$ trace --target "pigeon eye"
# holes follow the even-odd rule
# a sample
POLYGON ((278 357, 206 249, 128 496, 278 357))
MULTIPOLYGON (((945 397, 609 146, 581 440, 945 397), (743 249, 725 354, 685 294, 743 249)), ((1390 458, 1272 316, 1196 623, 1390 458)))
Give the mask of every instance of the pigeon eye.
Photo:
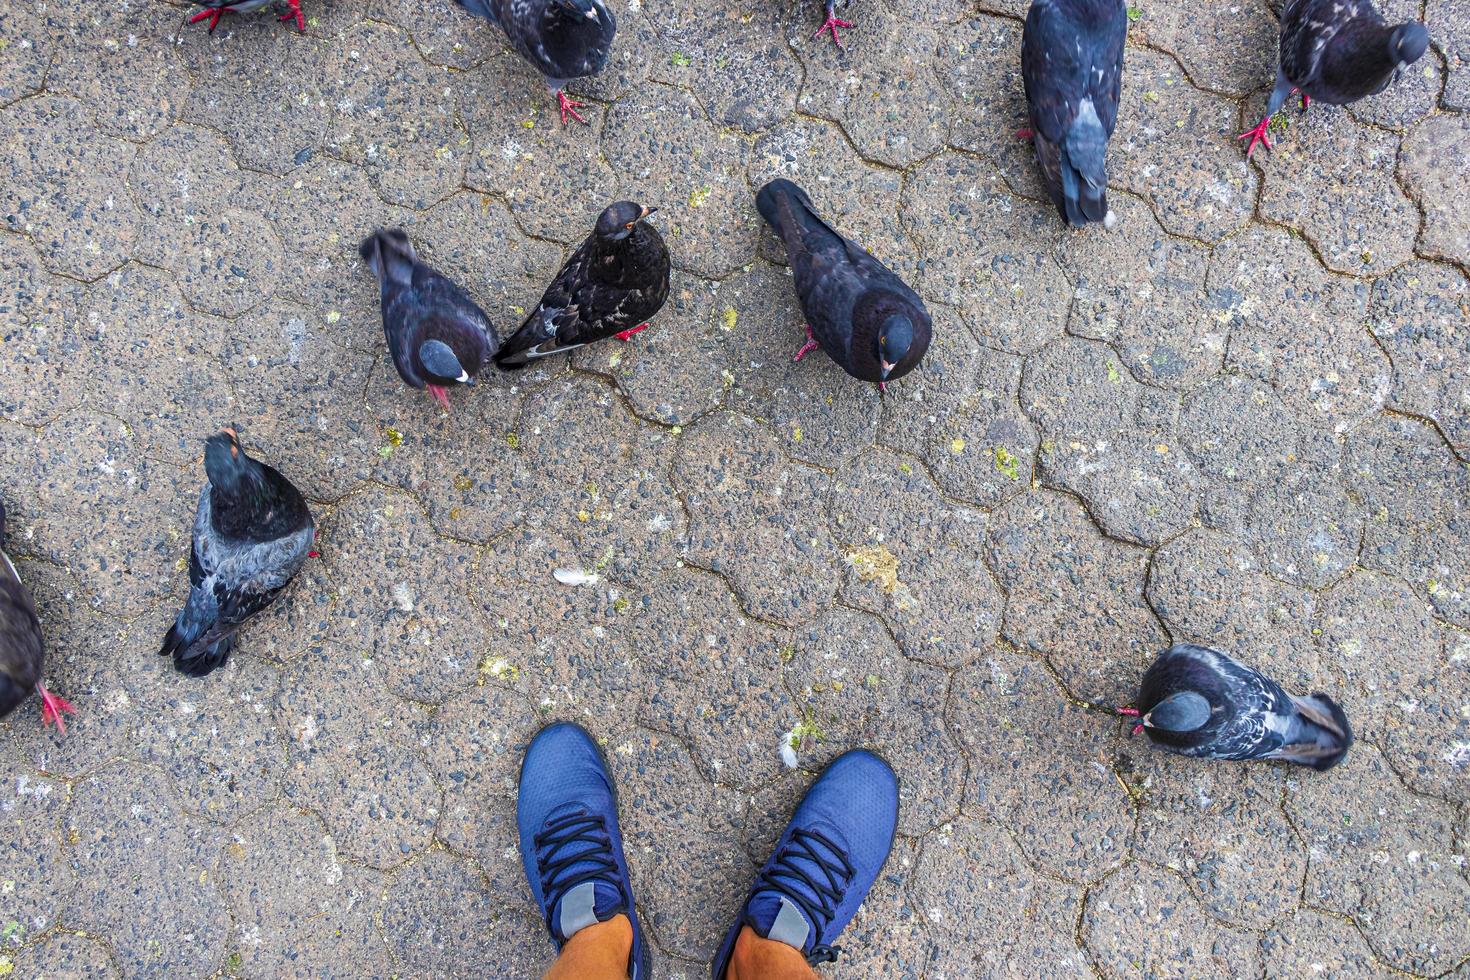
POLYGON ((629 222, 625 224, 625 229, 632 230, 634 226, 635 222, 629 222))

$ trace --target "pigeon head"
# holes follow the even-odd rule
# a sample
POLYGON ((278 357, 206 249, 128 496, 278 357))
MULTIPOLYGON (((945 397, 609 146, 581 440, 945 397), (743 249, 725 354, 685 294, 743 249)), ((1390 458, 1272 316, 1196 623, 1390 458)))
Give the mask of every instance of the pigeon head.
POLYGON ((657 209, 645 207, 631 201, 621 201, 608 206, 599 217, 594 230, 596 237, 604 243, 622 241, 631 235, 639 223, 655 213, 657 209))
POLYGON ((236 431, 228 427, 206 440, 204 463, 209 483, 216 490, 234 499, 258 492, 263 483, 264 475, 259 463, 245 453, 239 443, 236 431))
POLYGON ((886 381, 890 373, 908 354, 914 339, 914 326, 910 318, 904 315, 894 315, 888 317, 880 327, 877 337, 877 354, 879 359, 882 380, 886 381))
POLYGON ((602 17, 598 3, 593 0, 553 0, 553 6, 569 18, 584 18, 590 21, 597 21, 602 17))
POLYGON ((1417 61, 1424 54, 1429 42, 1429 35, 1424 25, 1416 22, 1410 22, 1395 28, 1390 36, 1389 47, 1389 57, 1401 69, 1417 61))
POLYGON ((1155 705, 1141 720, 1148 727, 1174 732, 1185 732, 1194 731, 1204 726, 1211 716, 1211 706, 1207 699, 1194 691, 1179 691, 1155 705))
POLYGON ((454 350, 444 341, 437 339, 431 339, 422 343, 418 350, 418 357, 427 383, 443 387, 458 383, 474 385, 474 374, 478 372, 480 366, 478 356, 472 365, 464 365, 454 350))

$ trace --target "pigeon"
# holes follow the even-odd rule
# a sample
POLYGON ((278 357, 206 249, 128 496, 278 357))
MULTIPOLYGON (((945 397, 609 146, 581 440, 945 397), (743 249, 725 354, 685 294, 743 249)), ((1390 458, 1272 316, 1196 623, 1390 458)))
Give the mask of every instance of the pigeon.
MULTIPOLYGON (((246 13, 273 6, 276 0, 194 0, 205 8, 190 18, 189 23, 193 24, 206 20, 210 21, 208 31, 212 34, 225 13, 246 13)), ((304 33, 306 25, 304 15, 301 9, 301 0, 285 0, 288 9, 277 18, 282 22, 295 21, 300 32, 304 33)))
MULTIPOLYGON (((44 659, 44 647, 37 612, 31 597, 9 557, 0 549, 0 718, 5 717, 34 692, 41 695, 43 725, 56 724, 59 732, 65 734, 64 714, 75 712, 70 703, 48 691, 41 679, 44 659)), ((6 524, 5 506, 0 502, 0 547, 3 547, 6 524)))
POLYGON ((184 675, 202 677, 224 664, 232 648, 237 630, 252 617, 267 608, 282 593, 310 557, 316 527, 303 495, 281 473, 249 456, 240 446, 235 430, 227 428, 206 440, 204 463, 208 482, 201 492, 193 530, 189 572, 191 588, 188 600, 165 637, 159 654, 173 656, 175 667, 184 675))
POLYGON ((448 412, 450 405, 446 389, 455 384, 473 385, 477 374, 498 349, 498 337, 486 315, 459 286, 430 267, 420 262, 404 231, 378 230, 362 242, 358 251, 380 281, 383 327, 395 365, 404 382, 415 389, 426 389, 448 412))
POLYGON ((1287 0, 1281 17, 1278 74, 1263 118, 1255 128, 1237 137, 1248 140, 1247 159, 1258 142, 1271 149, 1268 131, 1272 118, 1292 94, 1301 93, 1303 112, 1314 99, 1330 105, 1344 105, 1385 90, 1406 67, 1421 58, 1429 43, 1428 31, 1420 22, 1388 25, 1369 0, 1287 0))
POLYGON ((1037 162, 1056 207, 1069 226, 1078 227, 1098 221, 1110 229, 1116 221, 1107 207, 1105 153, 1116 125, 1128 18, 1124 0, 1033 0, 1024 25, 1021 56, 1023 83, 1029 107, 1030 127, 1017 135, 1032 139, 1037 162))
POLYGON ((563 89, 569 80, 596 75, 606 66, 616 29, 616 18, 601 0, 455 0, 459 5, 473 15, 487 19, 502 29, 518 54, 541 73, 550 93, 556 97, 562 124, 566 124, 568 115, 586 125, 588 121, 575 111, 585 103, 570 100, 563 89))
POLYGON ((824 24, 812 35, 813 39, 820 37, 824 33, 830 32, 833 43, 839 49, 843 50, 844 46, 838 33, 838 29, 854 28, 854 24, 836 17, 835 10, 839 0, 825 0, 825 10, 826 18, 824 24))
POLYGON ((1119 709, 1121 713, 1140 718, 1134 732, 1145 730, 1151 741, 1172 752, 1196 758, 1282 760, 1324 771, 1340 763, 1353 743, 1353 732, 1341 707, 1324 693, 1314 693, 1300 698, 1287 693, 1274 680, 1218 651, 1197 645, 1177 644, 1164 651, 1143 677, 1137 708, 1119 709))
POLYGON ((562 268, 536 308, 513 336, 507 339, 496 358, 498 366, 508 369, 524 368, 534 359, 566 351, 615 335, 624 342, 648 326, 647 321, 661 309, 670 293, 670 257, 661 235, 646 219, 658 209, 620 200, 602 211, 593 231, 562 268))
POLYGON ((899 277, 852 240, 844 237, 819 216, 806 192, 789 180, 775 179, 760 189, 756 201, 759 212, 785 243, 797 294, 807 321, 807 343, 796 353, 796 362, 819 346, 853 378, 878 383, 881 390, 914 369, 926 353, 932 337, 932 320, 920 297, 899 277))

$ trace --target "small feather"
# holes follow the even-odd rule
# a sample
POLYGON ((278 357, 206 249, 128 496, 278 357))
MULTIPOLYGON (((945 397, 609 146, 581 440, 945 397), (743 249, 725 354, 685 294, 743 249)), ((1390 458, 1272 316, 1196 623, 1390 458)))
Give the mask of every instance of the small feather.
POLYGON ((565 585, 574 586, 597 583, 601 578, 598 574, 577 569, 557 568, 553 570, 553 575, 557 581, 565 585))

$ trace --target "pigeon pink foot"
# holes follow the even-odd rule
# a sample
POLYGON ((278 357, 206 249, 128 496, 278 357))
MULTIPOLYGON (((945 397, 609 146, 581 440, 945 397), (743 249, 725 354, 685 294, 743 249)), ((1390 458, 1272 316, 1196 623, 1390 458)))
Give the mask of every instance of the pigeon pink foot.
POLYGON ((64 735, 66 730, 64 718, 64 714, 76 714, 75 709, 68 701, 48 691, 43 684, 37 686, 43 702, 42 713, 43 726, 48 726, 54 723, 60 734, 64 735))
POLYGON ((286 0, 289 8, 286 13, 279 16, 278 20, 283 23, 294 20, 300 32, 305 34, 306 22, 300 5, 302 0, 286 0))
POLYGON ((1239 135, 1236 139, 1245 139, 1249 138, 1250 142, 1248 146, 1246 155, 1248 160, 1257 143, 1263 144, 1267 150, 1272 150, 1272 145, 1267 134, 1272 117, 1268 116, 1263 118, 1257 126, 1252 130, 1239 135))
POLYGON ((446 412, 451 410, 450 402, 448 398, 446 388, 431 384, 426 384, 426 387, 429 392, 440 404, 446 412))
POLYGON ((556 93, 562 124, 566 124, 569 115, 585 125, 590 124, 583 116, 576 112, 576 108, 585 106, 585 103, 572 100, 562 91, 558 90, 556 93))
POLYGON ((807 338, 807 341, 796 354, 794 358, 794 362, 799 362, 809 353, 819 347, 809 324, 805 326, 807 338))
POLYGON ((621 341, 628 342, 633 336, 649 327, 649 323, 645 322, 637 326, 623 331, 617 332, 614 336, 621 341))

